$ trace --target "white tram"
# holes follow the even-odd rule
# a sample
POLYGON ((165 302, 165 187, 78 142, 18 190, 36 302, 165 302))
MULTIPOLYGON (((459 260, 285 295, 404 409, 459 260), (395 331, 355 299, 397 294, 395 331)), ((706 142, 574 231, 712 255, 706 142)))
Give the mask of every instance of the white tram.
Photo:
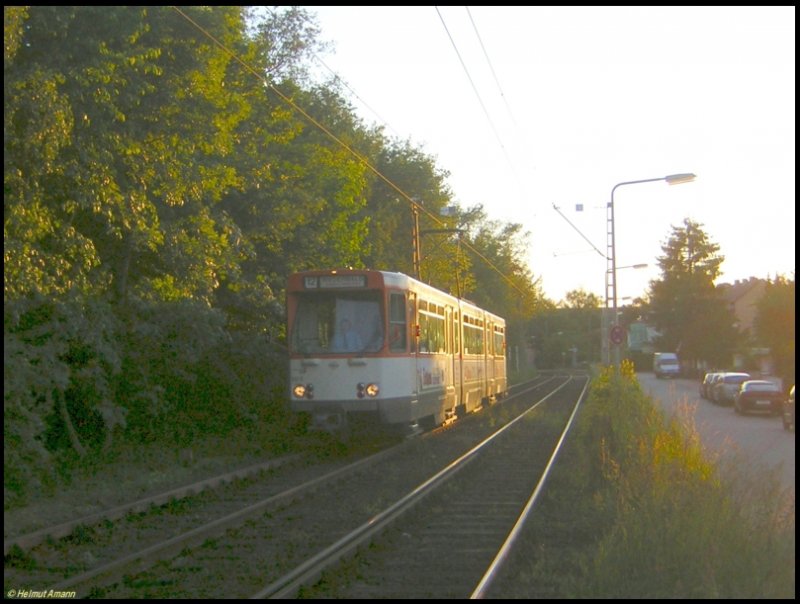
POLYGON ((287 286, 288 339, 290 352, 290 398, 292 411, 311 413, 313 427, 335 431, 348 426, 357 418, 364 418, 405 431, 436 426, 477 409, 485 402, 492 402, 507 390, 506 357, 506 324, 502 318, 403 274, 382 271, 345 269, 309 271, 291 274, 287 286))

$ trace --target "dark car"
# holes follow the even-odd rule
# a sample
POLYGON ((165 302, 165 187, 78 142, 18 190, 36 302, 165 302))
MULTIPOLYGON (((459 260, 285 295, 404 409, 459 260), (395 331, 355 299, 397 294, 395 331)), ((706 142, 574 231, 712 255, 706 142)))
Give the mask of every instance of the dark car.
POLYGON ((782 412, 783 425, 786 430, 795 431, 795 386, 793 385, 786 400, 783 401, 782 412))
POLYGON ((781 414, 784 396, 778 385, 765 380, 749 380, 742 383, 734 398, 734 408, 737 413, 754 412, 764 412, 776 415, 781 414))

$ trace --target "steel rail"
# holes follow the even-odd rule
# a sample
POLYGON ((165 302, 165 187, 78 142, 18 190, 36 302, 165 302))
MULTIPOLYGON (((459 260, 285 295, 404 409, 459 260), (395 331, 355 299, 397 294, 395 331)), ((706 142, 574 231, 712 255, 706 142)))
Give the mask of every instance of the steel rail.
POLYGON ((250 505, 237 511, 199 526, 191 530, 85 572, 71 577, 52 586, 53 590, 63 590, 86 582, 99 576, 120 572, 124 567, 141 559, 149 558, 173 548, 182 547, 188 542, 218 532, 239 521, 287 499, 301 495, 340 476, 376 462, 404 445, 401 443, 329 473, 250 505))
POLYGON ((486 438, 390 506, 322 551, 307 560, 296 568, 251 596, 250 599, 276 598, 292 597, 301 586, 319 577, 323 571, 365 542, 375 534, 382 530, 396 518, 413 507, 432 491, 465 467, 467 462, 476 459, 478 454, 492 441, 521 420, 564 387, 571 381, 572 376, 566 381, 508 423, 486 438))
POLYGON ((489 590, 495 581, 501 569, 509 557, 518 538, 528 519, 549 475, 563 444, 567 434, 572 425, 589 385, 588 380, 558 441, 552 455, 540 479, 511 531, 482 578, 471 595, 469 599, 484 599, 489 590))
POLYGON ((207 489, 247 477, 258 472, 276 468, 300 459, 301 455, 297 454, 256 464, 169 490, 128 503, 101 511, 22 535, 10 537, 4 541, 4 555, 7 555, 13 546, 29 549, 43 543, 48 537, 58 539, 70 535, 78 526, 95 524, 104 520, 114 520, 132 512, 144 511, 151 506, 157 506, 165 504, 174 499, 178 499, 191 495, 197 494, 207 489))

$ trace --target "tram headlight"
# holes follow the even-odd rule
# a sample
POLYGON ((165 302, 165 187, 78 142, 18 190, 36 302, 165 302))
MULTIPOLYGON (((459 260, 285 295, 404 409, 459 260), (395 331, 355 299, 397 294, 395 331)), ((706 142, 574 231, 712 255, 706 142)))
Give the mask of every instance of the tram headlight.
POLYGON ((380 389, 378 384, 374 383, 357 383, 357 397, 360 398, 368 397, 373 398, 377 397, 380 389))
POLYGON ((312 399, 314 395, 314 390, 312 384, 305 385, 301 384, 296 384, 292 390, 293 395, 297 398, 303 398, 312 399))

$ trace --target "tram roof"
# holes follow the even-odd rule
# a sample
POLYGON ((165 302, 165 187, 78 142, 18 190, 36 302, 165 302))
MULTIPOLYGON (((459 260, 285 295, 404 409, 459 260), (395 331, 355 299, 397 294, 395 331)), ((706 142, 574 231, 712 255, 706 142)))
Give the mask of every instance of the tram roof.
POLYGON ((316 269, 304 271, 300 271, 296 274, 304 275, 355 274, 381 274, 385 286, 396 287, 402 289, 411 289, 420 292, 427 292, 449 300, 454 303, 466 304, 497 319, 503 319, 499 315, 482 308, 475 303, 465 298, 459 298, 417 279, 403 273, 383 270, 371 269, 359 269, 345 268, 343 269, 316 269))

